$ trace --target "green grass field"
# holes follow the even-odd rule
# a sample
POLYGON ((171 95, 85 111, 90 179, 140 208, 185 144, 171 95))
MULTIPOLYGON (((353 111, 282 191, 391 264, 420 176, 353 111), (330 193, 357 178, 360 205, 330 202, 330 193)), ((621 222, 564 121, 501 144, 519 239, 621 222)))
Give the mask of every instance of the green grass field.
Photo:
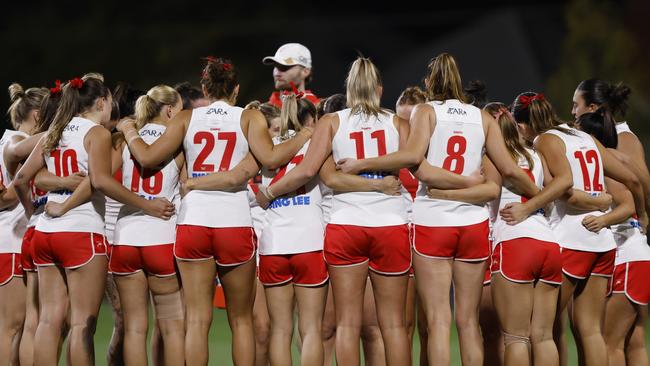
MULTIPOLYGON (((214 309, 214 318, 210 333, 210 365, 232 365, 230 354, 230 349, 231 339, 225 310, 214 309)), ((105 358, 112 330, 113 321, 109 303, 104 302, 101 308, 95 339, 95 346, 97 361, 97 365, 106 365, 105 358)), ((451 365, 461 365, 460 356, 458 343, 455 328, 452 328, 451 345, 451 365)), ((569 365, 577 365, 577 355, 571 332, 568 332, 569 336, 569 346, 570 350, 569 359, 569 365)), ((414 342, 413 351, 414 366, 419 359, 419 342, 416 331, 414 342)), ((292 350, 294 365, 299 365, 299 359, 297 350, 294 346, 292 350)), ((646 334, 646 344, 650 344, 650 330, 646 334)))

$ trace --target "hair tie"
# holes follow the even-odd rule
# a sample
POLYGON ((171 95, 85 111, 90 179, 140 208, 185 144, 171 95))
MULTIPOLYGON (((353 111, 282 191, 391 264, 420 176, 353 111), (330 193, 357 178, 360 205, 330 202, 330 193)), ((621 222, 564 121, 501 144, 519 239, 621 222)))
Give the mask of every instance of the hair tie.
POLYGON ((539 93, 532 96, 523 95, 519 96, 518 100, 522 105, 524 107, 528 107, 532 101, 539 100, 539 101, 543 101, 546 99, 545 98, 543 93, 539 93))
POLYGON ((297 99, 303 98, 305 94, 304 92, 299 92, 294 82, 290 82, 290 85, 292 90, 290 91, 283 91, 282 94, 284 96, 288 96, 292 94, 294 94, 295 95, 297 99))
POLYGON ((69 81, 71 87, 76 89, 80 89, 83 87, 84 83, 84 82, 81 78, 77 77, 69 81))
POLYGON ((50 91, 51 95, 56 95, 61 93, 61 81, 57 79, 55 82, 55 86, 54 88, 50 88, 50 91))
POLYGON ((224 63, 223 62, 222 67, 225 71, 228 71, 232 69, 232 64, 228 63, 224 63))
POLYGON ((516 122, 513 116, 510 111, 505 107, 501 107, 495 114, 494 118, 498 121, 500 117, 504 114, 506 114, 512 122, 516 125, 516 122))

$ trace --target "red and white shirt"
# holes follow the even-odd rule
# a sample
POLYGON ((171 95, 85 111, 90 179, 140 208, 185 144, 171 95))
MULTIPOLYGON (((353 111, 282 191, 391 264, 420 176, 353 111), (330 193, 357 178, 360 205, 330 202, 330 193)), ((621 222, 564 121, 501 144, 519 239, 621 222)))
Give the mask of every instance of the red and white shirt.
MULTIPOLYGON (((248 154, 249 146, 241 127, 242 108, 230 105, 222 101, 217 101, 208 106, 194 109, 189 124, 183 143, 188 173, 190 178, 206 175, 214 172, 227 171, 235 167, 248 154)), ((177 223, 217 228, 222 227, 252 227, 252 222, 246 187, 236 192, 191 190, 183 199, 178 216, 177 223)))
MULTIPOLYGON (((47 170, 60 177, 65 177, 78 172, 88 173, 89 157, 84 145, 85 135, 93 128, 104 128, 91 120, 75 116, 65 127, 58 145, 46 157, 47 170)), ((91 200, 72 209, 62 216, 55 218, 45 215, 41 215, 36 225, 36 230, 43 232, 87 232, 104 234, 105 197, 99 190, 93 190, 91 200)), ((63 202, 71 196, 71 191, 60 190, 48 192, 48 201, 55 202, 63 202)))
MULTIPOLYGON (((480 169, 484 153, 485 133, 480 109, 453 99, 441 102, 435 101, 427 103, 434 109, 436 116, 436 125, 430 140, 426 158, 432 166, 439 167, 461 175, 468 176, 480 169)), ((467 226, 479 223, 488 219, 489 215, 487 207, 463 202, 428 198, 426 185, 421 183, 413 207, 413 222, 417 225, 433 227, 444 227, 467 226)))
MULTIPOLYGON (((359 113, 353 114, 350 108, 337 112, 340 121, 338 129, 332 140, 332 153, 335 161, 347 158, 361 159, 376 157, 397 151, 399 147, 399 134, 394 124, 394 115, 390 113, 382 113, 376 116, 359 113)), ((408 223, 407 206, 403 197, 399 196, 391 196, 378 192, 335 192, 333 196, 330 223, 335 224, 375 227, 402 225, 408 223)), ((381 179, 391 173, 384 172, 364 172, 359 175, 369 179, 381 179)))
MULTIPOLYGON (((132 192, 146 199, 165 198, 171 202, 177 201, 179 195, 179 177, 180 169, 172 156, 158 168, 152 169, 143 168, 134 158, 125 144, 122 154, 122 184, 132 192)), ((147 246, 174 243, 176 235, 176 215, 172 216, 169 220, 165 220, 145 214, 142 210, 124 204, 120 209, 115 228, 113 245, 147 246)), ((149 123, 142 127, 138 132, 145 143, 151 144, 159 138, 166 129, 164 125, 149 123)))
MULTIPOLYGON (((269 205, 266 211, 265 221, 260 240, 259 255, 265 255, 305 253, 323 249, 324 233, 324 226, 323 215, 321 206, 322 198, 319 182, 319 178, 315 177, 306 184, 290 194, 274 199, 269 205)), ((264 186, 270 186, 301 163, 310 143, 308 141, 285 166, 279 169, 271 175, 263 174, 263 182, 264 186)))
MULTIPOLYGON (((25 215, 24 207, 18 203, 14 208, 5 209, 0 211, 0 253, 21 253, 22 238, 26 229, 28 221, 25 215)), ((20 131, 6 130, 0 140, 0 182, 5 187, 9 186, 13 178, 9 174, 5 165, 4 152, 8 142, 13 136, 26 136, 28 135, 20 131)))
MULTIPOLYGON (((581 190, 593 195, 600 195, 605 189, 605 185, 602 160, 598 147, 591 136, 583 132, 564 124, 560 126, 566 129, 571 133, 567 133, 553 129, 544 133, 555 135, 560 138, 565 145, 566 157, 569 163, 573 178, 573 189, 581 190)), ((616 245, 610 229, 605 228, 596 233, 587 230, 582 224, 582 220, 588 215, 599 216, 604 214, 600 211, 584 212, 570 209, 565 201, 557 199, 551 214, 551 224, 559 245, 564 248, 592 252, 603 252, 614 249, 616 245)))

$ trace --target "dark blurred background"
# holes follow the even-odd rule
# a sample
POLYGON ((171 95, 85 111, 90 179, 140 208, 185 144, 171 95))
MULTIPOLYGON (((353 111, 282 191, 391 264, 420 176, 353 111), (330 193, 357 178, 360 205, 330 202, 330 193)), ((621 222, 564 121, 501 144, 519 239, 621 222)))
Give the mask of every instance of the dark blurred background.
MULTIPOLYGON (((377 7, 377 2, 355 3, 278 1, 229 3, 192 1, 129 2, 93 1, 4 2, 0 19, 0 84, 4 87, 15 81, 25 86, 52 86, 55 79, 65 80, 91 71, 102 72, 110 86, 122 80, 143 91, 159 83, 174 84, 185 80, 198 85, 202 56, 212 55, 230 58, 239 67, 241 90, 238 104, 243 105, 254 99, 266 100, 273 89, 272 68, 261 64, 262 57, 272 55, 282 43, 299 42, 311 49, 314 67, 314 80, 308 87, 321 97, 341 92, 348 67, 358 54, 370 57, 381 70, 384 81, 383 105, 393 109, 397 97, 407 85, 420 85, 430 59, 443 50, 454 54, 459 62, 464 82, 479 79, 486 82, 489 100, 510 103, 522 90, 544 91, 563 119, 569 119, 573 92, 580 80, 593 77, 629 84, 633 92, 627 119, 643 141, 650 133, 646 123, 650 118, 650 42, 646 39, 650 33, 650 2, 645 0, 609 1, 585 0, 505 3, 485 1, 473 6, 467 2, 391 3, 385 7, 377 7)), ((10 99, 6 92, 0 95, 0 109, 6 111, 10 99)), ((2 128, 8 126, 5 116, 2 128)))

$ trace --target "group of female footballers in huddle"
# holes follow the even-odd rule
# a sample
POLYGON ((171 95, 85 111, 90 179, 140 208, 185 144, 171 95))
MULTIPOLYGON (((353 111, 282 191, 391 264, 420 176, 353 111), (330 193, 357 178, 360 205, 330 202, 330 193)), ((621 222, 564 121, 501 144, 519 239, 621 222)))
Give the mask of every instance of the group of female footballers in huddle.
POLYGON ((493 102, 479 109, 463 88, 455 58, 443 52, 430 62, 424 89, 408 88, 399 99, 396 114, 380 106, 382 87, 379 71, 368 58, 357 58, 348 72, 345 97, 328 97, 315 106, 298 90, 283 92, 281 110, 268 103, 237 107, 237 67, 225 59, 209 57, 200 80, 208 106, 183 111, 181 97, 171 86, 157 85, 135 102, 135 115, 115 125, 112 95, 99 74, 88 74, 48 89, 11 86, 10 118, 15 130, 7 130, 0 141, 1 194, 0 205, 0 363, 56 365, 64 338, 68 337, 67 357, 71 365, 94 364, 93 337, 108 273, 112 273, 120 297, 124 320, 123 360, 129 365, 147 365, 147 308, 151 299, 155 312, 156 363, 168 365, 207 365, 215 275, 223 286, 235 365, 290 364, 295 311, 300 341, 301 365, 321 365, 331 359, 323 344, 323 317, 335 323, 335 356, 339 365, 358 365, 362 321, 375 316, 383 342, 373 363, 410 366, 415 301, 417 297, 422 346, 421 364, 450 364, 450 337, 453 306, 463 365, 482 365, 496 358, 507 365, 557 365, 566 363, 563 314, 567 310, 582 365, 648 365, 643 332, 650 298, 650 253, 645 234, 650 204, 650 180, 641 144, 625 122, 616 123, 613 116, 624 116, 629 88, 596 79, 581 81, 573 96, 573 123, 561 122, 542 93, 523 92, 509 105, 493 102), (271 326, 267 356, 256 350, 253 315, 256 292, 266 303, 271 326), (260 186, 247 183, 261 172, 260 186), (364 300, 364 292, 371 290, 375 300, 364 300))

